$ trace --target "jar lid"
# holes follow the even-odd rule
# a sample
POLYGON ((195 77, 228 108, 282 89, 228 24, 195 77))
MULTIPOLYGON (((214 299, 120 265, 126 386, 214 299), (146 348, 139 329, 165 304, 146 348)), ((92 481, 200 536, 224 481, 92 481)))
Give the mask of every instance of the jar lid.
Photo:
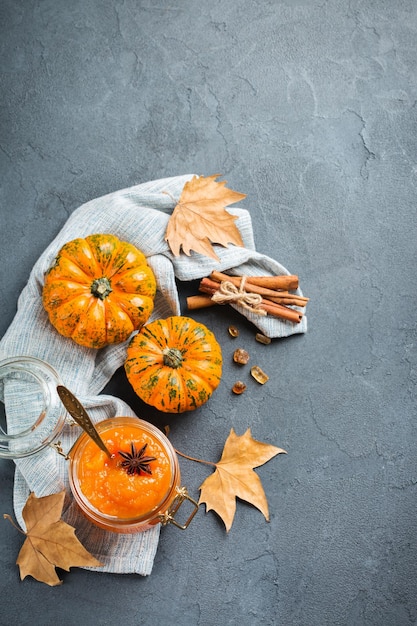
POLYGON ((57 387, 61 383, 57 372, 47 363, 37 358, 25 356, 20 356, 0 361, 0 458, 8 458, 12 459, 29 456, 38 452, 50 444, 61 431, 65 421, 65 410, 58 396, 57 387))

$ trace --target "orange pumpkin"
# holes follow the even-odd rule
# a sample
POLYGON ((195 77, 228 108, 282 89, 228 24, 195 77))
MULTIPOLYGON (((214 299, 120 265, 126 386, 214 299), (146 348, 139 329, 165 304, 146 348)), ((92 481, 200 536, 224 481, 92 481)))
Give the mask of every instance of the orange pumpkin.
POLYGON ((42 297, 44 307, 52 324, 61 335, 72 338, 78 344, 92 348, 98 348, 127 340, 133 331, 139 329, 148 319, 153 310, 156 287, 155 277, 143 253, 130 243, 120 241, 116 236, 108 234, 95 234, 84 238, 77 238, 65 244, 58 253, 54 264, 46 274, 42 297))
POLYGON ((213 333, 205 326, 188 317, 174 316, 157 320, 143 327, 133 338, 128 346, 125 370, 129 381, 137 395, 145 402, 164 412, 177 413, 193 410, 205 403, 220 383, 222 372, 222 356, 221 349, 213 333))

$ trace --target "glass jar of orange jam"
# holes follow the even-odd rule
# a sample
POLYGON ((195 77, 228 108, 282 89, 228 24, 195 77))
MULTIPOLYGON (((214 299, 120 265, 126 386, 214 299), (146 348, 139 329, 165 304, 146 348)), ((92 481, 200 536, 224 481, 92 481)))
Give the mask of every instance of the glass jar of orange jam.
POLYGON ((151 424, 137 418, 127 417, 117 417, 103 421, 95 426, 111 455, 110 459, 85 432, 80 436, 69 453, 70 463, 69 475, 71 489, 75 499, 85 516, 92 522, 100 527, 113 532, 126 533, 141 532, 158 523, 173 523, 183 529, 187 527, 199 506, 188 495, 185 489, 180 487, 180 470, 177 456, 171 444, 162 432, 151 424), (184 525, 178 523, 174 516, 184 499, 190 500, 194 508, 192 513, 184 525))
POLYGON ((66 412, 56 389, 62 384, 59 375, 48 363, 33 357, 20 356, 0 361, 0 459, 14 459, 35 455, 50 445, 69 460, 69 476, 72 493, 79 506, 88 519, 100 527, 115 532, 130 533, 143 531, 158 523, 165 525, 170 523, 182 529, 186 529, 199 506, 180 485, 180 472, 177 454, 169 441, 162 432, 151 424, 134 417, 115 417, 95 425, 111 454, 111 459, 102 451, 86 432, 82 432, 67 456, 61 449, 60 442, 54 442, 61 432, 66 420, 66 412), (184 524, 179 523, 175 516, 182 503, 187 500, 193 510, 184 524))

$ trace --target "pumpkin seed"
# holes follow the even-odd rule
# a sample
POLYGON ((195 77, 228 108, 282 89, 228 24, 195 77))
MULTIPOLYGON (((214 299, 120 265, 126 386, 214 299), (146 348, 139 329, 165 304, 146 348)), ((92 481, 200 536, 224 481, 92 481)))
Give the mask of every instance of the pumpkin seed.
POLYGON ((235 338, 239 336, 239 331, 237 327, 233 326, 229 326, 228 329, 228 331, 231 337, 235 338))

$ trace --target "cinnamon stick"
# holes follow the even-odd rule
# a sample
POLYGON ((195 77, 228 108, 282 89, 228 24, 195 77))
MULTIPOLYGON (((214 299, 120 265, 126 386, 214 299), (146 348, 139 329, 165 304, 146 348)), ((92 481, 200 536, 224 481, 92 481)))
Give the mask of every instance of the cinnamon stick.
MULTIPOLYGON (((256 285, 251 282, 251 279, 247 279, 244 285, 244 289, 249 292, 258 294, 269 298, 270 296, 275 297, 281 296, 279 290, 274 290, 256 285)), ((219 283, 224 281, 228 281, 235 285, 236 287, 240 287, 241 281, 241 277, 229 276, 225 274, 215 271, 210 274, 210 279, 215 282, 219 283)), ((202 280, 208 280, 203 278, 202 280)))
MULTIPOLYGON (((294 323, 299 323, 302 318, 302 313, 286 306, 275 303, 263 297, 259 308, 264 309, 268 314, 285 319, 294 323)), ((212 295, 218 291, 220 286, 216 281, 213 281, 208 278, 203 278, 200 282, 199 291, 212 295)))
MULTIPOLYGON (((294 275, 278 275, 274 276, 253 276, 247 277, 247 283, 272 290, 294 290, 298 288, 299 284, 298 276, 294 275)), ((240 277, 232 276, 215 271, 213 271, 210 277, 214 280, 220 281, 227 280, 235 279, 239 282, 238 287, 240 283, 240 277)))
POLYGON ((219 290, 220 286, 220 283, 216 281, 209 278, 202 278, 200 282, 199 291, 206 293, 212 294, 219 290))
POLYGON ((210 298, 212 297, 208 295, 195 295, 187 297, 187 304, 188 310, 196 310, 213 306, 218 304, 210 298))
POLYGON ((294 323, 300 323, 302 318, 302 313, 300 312, 285 306, 273 303, 263 299, 258 308, 265 310, 267 314, 285 319, 294 323))
POLYGON ((287 292, 283 292, 278 296, 269 296, 268 299, 278 304, 299 306, 301 307, 305 307, 309 300, 309 298, 304 297, 296 295, 290 294, 287 292))

